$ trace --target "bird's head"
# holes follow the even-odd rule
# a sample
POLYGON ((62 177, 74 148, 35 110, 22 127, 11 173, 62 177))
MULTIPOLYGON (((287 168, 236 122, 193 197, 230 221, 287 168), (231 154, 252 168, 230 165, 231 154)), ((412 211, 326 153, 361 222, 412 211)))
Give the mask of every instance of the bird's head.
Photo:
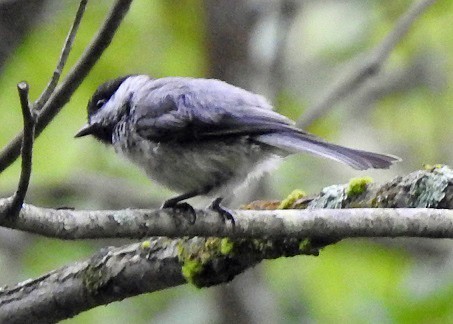
POLYGON ((89 101, 87 107, 88 119, 88 123, 81 128, 75 136, 76 138, 84 136, 91 135, 102 142, 108 144, 112 144, 112 136, 114 128, 128 107, 124 107, 129 104, 127 89, 123 89, 119 90, 120 88, 131 76, 130 75, 107 81, 99 86, 89 101))

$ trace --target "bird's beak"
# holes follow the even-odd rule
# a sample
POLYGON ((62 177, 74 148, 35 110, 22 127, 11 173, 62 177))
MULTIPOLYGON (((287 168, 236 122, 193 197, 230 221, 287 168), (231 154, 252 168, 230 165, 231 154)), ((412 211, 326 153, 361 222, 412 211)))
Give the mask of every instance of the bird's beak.
POLYGON ((97 125, 95 124, 86 124, 80 129, 74 137, 77 138, 82 137, 84 136, 93 134, 93 133, 97 127, 97 125))

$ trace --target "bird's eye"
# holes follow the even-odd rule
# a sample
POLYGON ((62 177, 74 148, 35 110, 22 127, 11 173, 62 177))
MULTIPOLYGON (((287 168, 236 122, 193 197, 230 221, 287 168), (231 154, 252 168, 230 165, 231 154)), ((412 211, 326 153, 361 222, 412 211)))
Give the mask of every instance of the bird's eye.
POLYGON ((96 106, 99 110, 105 103, 106 101, 105 99, 101 99, 97 101, 96 106))

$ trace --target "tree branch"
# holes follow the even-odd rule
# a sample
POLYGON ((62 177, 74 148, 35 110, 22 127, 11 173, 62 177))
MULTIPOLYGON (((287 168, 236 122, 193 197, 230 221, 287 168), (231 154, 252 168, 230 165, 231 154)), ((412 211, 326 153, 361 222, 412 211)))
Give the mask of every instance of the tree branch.
MULTIPOLYGON (((109 45, 121 22, 129 9, 132 0, 117 0, 100 30, 81 57, 68 74, 65 79, 56 89, 42 109, 37 120, 35 137, 37 137, 59 112, 68 101, 95 64, 105 50, 109 45)), ((0 153, 0 173, 14 162, 20 153, 20 147, 24 133, 19 133, 0 153)))
MULTIPOLYGON (((156 238, 137 244, 102 249, 88 260, 64 267, 33 280, 28 280, 13 287, 0 289, 0 322, 17 323, 32 321, 56 322, 97 306, 140 294, 170 288, 189 282, 199 287, 207 287, 232 280, 235 276, 265 259, 302 255, 318 255, 321 248, 347 237, 412 236, 422 237, 453 238, 453 210, 420 208, 317 209, 367 206, 453 208, 453 171, 445 166, 438 166, 426 170, 414 172, 405 177, 399 177, 382 186, 373 185, 367 178, 354 179, 348 184, 324 188, 317 197, 307 197, 300 193, 291 195, 283 202, 252 203, 248 208, 258 207, 304 208, 308 210, 253 210, 235 211, 236 223, 235 229, 225 226, 215 212, 199 211, 196 225, 185 224, 185 217, 171 210, 155 211, 135 210, 95 212, 78 212, 66 210, 48 210, 25 205, 19 218, 10 224, 25 226, 27 220, 29 229, 36 226, 36 232, 45 234, 55 230, 52 226, 60 227, 60 237, 71 238, 89 237, 99 230, 102 235, 108 231, 116 236, 123 236, 129 230, 132 238, 147 235, 227 235, 233 238, 198 237, 178 239, 156 238), (105 223, 95 228, 92 221, 105 223), (47 218, 52 215, 55 225, 47 218), (46 217, 39 220, 40 212, 46 217)), ((4 211, 0 200, 0 213, 4 211)))
POLYGON ((385 61, 390 55, 391 52, 406 34, 412 25, 416 20, 427 8, 433 4, 437 0, 422 0, 413 4, 404 15, 400 17, 392 31, 384 38, 382 42, 369 52, 362 61, 345 75, 340 78, 330 87, 321 101, 308 110, 298 121, 297 125, 302 128, 306 127, 330 111, 336 102, 341 99, 360 88, 368 79, 374 76, 378 73, 385 61))
MULTIPOLYGON (((7 215, 7 199, 0 200, 0 218, 5 219, 0 224, 6 227, 62 239, 117 238, 142 238, 148 236, 166 236, 171 237, 194 236, 225 236, 233 238, 297 237, 302 238, 307 236, 344 238, 349 237, 394 237, 401 236, 453 238, 453 211, 435 209, 433 208, 453 209, 453 171, 445 166, 414 172, 404 177, 399 177, 381 186, 369 184, 366 179, 352 180, 350 184, 326 187, 317 197, 302 197, 289 205, 286 201, 281 207, 304 208, 308 210, 238 210, 232 212, 237 222, 234 229, 224 223, 216 212, 208 210, 197 210, 197 221, 193 226, 187 222, 191 215, 185 215, 183 211, 170 209, 156 210, 83 211, 47 209, 24 204, 19 216, 12 221, 7 215)), ((269 203, 268 208, 276 209, 278 204, 269 203)))
POLYGON ((45 90, 41 94, 39 98, 34 102, 33 109, 40 111, 46 102, 47 102, 54 91, 57 85, 66 62, 72 48, 73 43, 76 35, 86 7, 88 0, 81 0, 73 23, 71 27, 62 50, 57 66, 45 90))
POLYGON ((207 287, 232 280, 235 276, 264 259, 272 259, 282 256, 291 256, 305 254, 317 254, 315 243, 291 239, 276 241, 257 241, 253 244, 246 240, 231 241, 226 239, 200 238, 171 240, 166 238, 155 238, 151 240, 118 248, 111 247, 103 249, 88 260, 58 269, 36 279, 23 282, 12 288, 4 287, 0 292, 0 322, 5 323, 45 322, 50 323, 71 317, 85 310, 147 292, 153 292, 191 282, 199 287, 207 287))
POLYGON ((19 179, 18 187, 12 198, 11 203, 8 208, 10 211, 9 218, 16 218, 22 206, 28 189, 32 168, 32 155, 35 126, 35 117, 32 111, 30 110, 28 92, 29 94, 29 85, 25 82, 20 82, 17 86, 19 94, 23 118, 24 130, 24 135, 21 148, 22 161, 20 178, 19 179))

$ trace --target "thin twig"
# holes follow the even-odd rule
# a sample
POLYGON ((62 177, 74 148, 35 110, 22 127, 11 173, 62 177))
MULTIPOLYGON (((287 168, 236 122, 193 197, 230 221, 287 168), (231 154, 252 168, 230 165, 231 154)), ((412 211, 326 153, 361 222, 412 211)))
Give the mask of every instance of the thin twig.
POLYGON ((34 103, 32 108, 38 111, 41 110, 44 105, 49 99, 51 95, 54 91, 57 85, 66 62, 72 48, 73 43, 82 19, 88 0, 81 0, 73 23, 65 41, 57 66, 53 73, 53 75, 46 88, 42 93, 38 99, 34 103))
POLYGON ((22 110, 24 129, 24 135, 22 143, 21 152, 22 157, 21 172, 18 187, 13 197, 11 204, 9 218, 15 218, 22 207, 28 188, 32 167, 32 155, 35 125, 35 119, 33 114, 30 109, 28 96, 29 88, 27 82, 23 81, 17 85, 22 110))
POLYGON ((354 92, 358 89, 370 78, 376 75, 381 68, 384 62, 389 56, 392 51, 405 35, 416 20, 427 8, 433 4, 437 0, 424 0, 415 3, 410 7, 404 15, 400 17, 392 31, 385 37, 383 41, 370 51, 357 67, 354 68, 343 77, 333 84, 321 101, 310 109, 298 120, 297 125, 302 128, 307 127, 330 111, 338 101, 354 92))
MULTIPOLYGON (((42 109, 36 124, 35 137, 37 137, 61 110, 64 105, 68 102, 73 94, 91 70, 104 51, 110 44, 118 28, 129 8, 132 0, 117 0, 100 30, 94 38, 92 42, 87 48, 79 60, 70 71, 65 79, 56 89, 42 109)), ((0 173, 12 164, 16 160, 20 153, 20 146, 22 141, 23 133, 19 133, 0 153, 0 173)))

